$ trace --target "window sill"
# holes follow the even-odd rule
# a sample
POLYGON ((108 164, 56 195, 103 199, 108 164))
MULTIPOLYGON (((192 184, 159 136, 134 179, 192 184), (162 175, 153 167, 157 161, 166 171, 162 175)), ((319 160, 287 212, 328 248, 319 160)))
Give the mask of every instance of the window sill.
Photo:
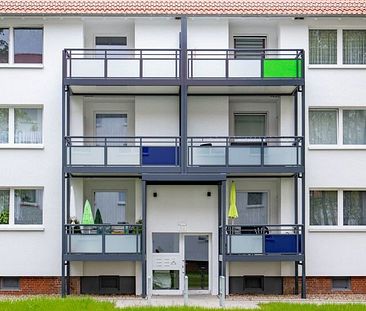
POLYGON ((0 231, 44 231, 45 229, 43 225, 0 225, 0 231))
POLYGON ((312 145, 307 147, 310 150, 366 150, 366 145, 312 145))
POLYGON ((0 149, 44 149, 44 145, 42 144, 0 144, 0 149))
POLYGON ((42 69, 44 68, 44 64, 0 64, 0 70, 1 68, 10 69, 42 69))
POLYGON ((313 64, 315 65, 308 65, 308 69, 366 69, 366 65, 361 65, 357 64, 353 65, 339 65, 335 64, 329 65, 317 65, 313 64))
POLYGON ((309 232, 344 232, 342 233, 349 232, 366 232, 366 226, 322 226, 310 226, 308 229, 309 232))

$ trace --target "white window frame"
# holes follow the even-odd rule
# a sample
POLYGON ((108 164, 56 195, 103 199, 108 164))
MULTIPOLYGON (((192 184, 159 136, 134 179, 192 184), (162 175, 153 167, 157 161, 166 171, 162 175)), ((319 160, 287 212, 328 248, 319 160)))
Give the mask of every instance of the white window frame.
POLYGON ((307 57, 307 65, 309 69, 334 69, 338 68, 351 69, 366 69, 366 64, 343 64, 343 30, 365 30, 366 32, 366 27, 362 26, 329 27, 330 26, 312 26, 308 28, 308 37, 307 41, 308 49, 308 54, 310 49, 309 42, 309 30, 337 30, 337 64, 309 64, 309 57, 307 57))
POLYGON ((309 188, 308 195, 308 225, 309 231, 329 232, 330 231, 349 231, 354 232, 362 231, 366 232, 366 225, 344 225, 343 220, 344 207, 343 204, 343 195, 344 191, 366 191, 366 188, 321 188, 315 187, 313 188, 309 188), (337 225, 310 225, 310 191, 337 191, 337 225))
POLYGON ((0 224, 0 231, 44 231, 44 225, 45 221, 44 214, 44 187, 38 186, 14 186, 10 187, 1 187, 0 190, 9 190, 9 224, 0 224), (42 224, 15 224, 15 190, 39 190, 43 191, 42 200, 42 224))
POLYGON ((44 123, 44 107, 41 105, 34 105, 30 106, 26 105, 8 106, 4 106, 0 105, 0 109, 8 109, 9 113, 8 116, 8 143, 0 144, 0 149, 44 149, 44 134, 45 130, 44 123), (41 121, 42 129, 42 139, 40 144, 35 144, 15 143, 15 138, 14 134, 15 128, 15 109, 41 109, 42 115, 42 123, 41 121))
POLYGON ((264 121, 265 131, 265 135, 263 136, 269 136, 269 111, 233 111, 232 114, 232 126, 233 136, 237 136, 235 132, 235 116, 238 115, 260 115, 265 117, 265 123, 264 121))
POLYGON ((45 29, 44 25, 31 25, 27 24, 23 25, 16 24, 12 25, 1 25, 0 27, 4 29, 9 29, 9 54, 8 63, 0 63, 0 68, 37 68, 41 69, 44 68, 45 56, 45 29), (14 29, 18 29, 16 28, 42 28, 43 30, 43 35, 42 58, 42 63, 15 63, 14 60, 14 50, 15 52, 14 45, 15 42, 14 37, 14 29))
POLYGON ((344 106, 340 107, 329 106, 310 106, 308 110, 308 116, 311 109, 312 110, 337 110, 337 144, 310 144, 310 130, 309 125, 310 127, 309 116, 307 119, 307 126, 308 130, 307 132, 308 136, 307 141, 309 150, 340 150, 366 150, 366 144, 353 145, 351 144, 343 144, 343 110, 366 110, 365 106, 352 106, 348 107, 344 106))

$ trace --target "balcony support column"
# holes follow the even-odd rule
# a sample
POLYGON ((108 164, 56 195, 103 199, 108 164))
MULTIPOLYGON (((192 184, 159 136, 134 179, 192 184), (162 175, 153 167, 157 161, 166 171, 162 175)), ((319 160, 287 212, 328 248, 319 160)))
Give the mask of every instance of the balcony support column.
MULTIPOLYGON (((294 219, 296 226, 299 222, 299 218, 298 220, 299 213, 298 208, 299 210, 299 191, 298 186, 299 188, 298 179, 299 177, 297 173, 293 178, 294 184, 294 219)), ((298 90, 297 88, 294 94, 294 136, 298 136, 298 90)), ((297 295, 299 294, 299 288, 298 284, 299 278, 299 262, 295 260, 294 267, 295 280, 294 289, 294 294, 297 295)))
MULTIPOLYGON (((306 233, 305 227, 305 223, 306 219, 305 214, 306 207, 305 202, 306 191, 305 176, 305 170, 304 171, 301 176, 301 187, 302 185, 301 193, 302 197, 301 198, 301 208, 302 206, 301 222, 303 226, 302 234, 302 238, 301 242, 303 255, 302 268, 302 281, 301 296, 304 300, 306 297, 306 262, 305 231, 306 233)), ((301 115, 301 128, 303 140, 302 151, 302 163, 305 169, 305 114, 306 113, 305 106, 305 86, 302 86, 301 91, 301 106, 302 110, 301 115)), ((303 59, 303 64, 305 61, 303 59)))
POLYGON ((188 99, 187 74, 187 17, 181 17, 180 45, 180 91, 179 98, 180 110, 179 114, 180 122, 180 135, 181 139, 180 148, 180 157, 181 171, 186 174, 187 170, 187 152, 187 131, 188 99))
POLYGON ((219 216, 218 214, 219 220, 218 222, 219 226, 218 230, 219 234, 219 267, 218 284, 220 284, 220 277, 222 276, 226 278, 226 233, 225 229, 226 221, 226 180, 222 180, 219 185, 219 209, 218 207, 219 216))
POLYGON ((142 296, 143 298, 147 297, 147 271, 146 250, 146 232, 147 224, 146 226, 147 218, 147 205, 146 192, 147 188, 145 179, 141 181, 142 187, 141 185, 142 201, 142 227, 141 244, 141 248, 142 258, 141 262, 142 268, 142 296))

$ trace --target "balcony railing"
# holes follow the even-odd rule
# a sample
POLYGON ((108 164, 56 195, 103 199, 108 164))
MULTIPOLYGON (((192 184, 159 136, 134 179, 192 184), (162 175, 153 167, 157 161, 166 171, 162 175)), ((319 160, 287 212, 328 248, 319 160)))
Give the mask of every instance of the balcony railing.
POLYGON ((141 243, 142 225, 135 225, 119 224, 117 225, 113 224, 83 225, 67 224, 65 227, 65 231, 67 238, 67 248, 66 250, 67 254, 141 254, 141 243))
POLYGON ((253 78, 260 79, 291 79, 303 77, 303 50, 277 49, 213 49, 190 49, 188 52, 188 79, 195 79, 216 78, 235 79, 249 79, 253 78))
POLYGON ((188 153, 189 151, 188 164, 189 167, 255 167, 273 167, 280 166, 297 167, 302 165, 301 155, 301 151, 303 147, 303 141, 302 137, 248 137, 231 136, 227 137, 188 137, 188 153))
POLYGON ((107 79, 122 79, 126 78, 130 79, 155 78, 177 79, 179 76, 179 71, 180 49, 67 49, 65 52, 67 72, 66 73, 66 78, 74 78, 83 79, 92 78, 96 79, 100 78, 107 79))
POLYGON ((133 167, 152 166, 179 167, 179 155, 180 137, 100 137, 70 136, 65 138, 67 153, 67 166, 94 166, 104 167, 108 166, 115 167, 133 167))
POLYGON ((180 49, 66 49, 64 54, 65 68, 65 78, 74 79, 161 79, 177 80, 180 78, 197 79, 281 79, 298 79, 303 78, 303 60, 304 54, 303 50, 291 49, 188 49, 187 54, 183 55, 180 49), (181 57, 187 57, 187 77, 181 77, 180 63, 181 57))
POLYGON ((287 224, 282 225, 226 225, 225 230, 227 247, 226 250, 227 255, 254 255, 258 256, 271 255, 303 255, 302 242, 303 225, 287 224))

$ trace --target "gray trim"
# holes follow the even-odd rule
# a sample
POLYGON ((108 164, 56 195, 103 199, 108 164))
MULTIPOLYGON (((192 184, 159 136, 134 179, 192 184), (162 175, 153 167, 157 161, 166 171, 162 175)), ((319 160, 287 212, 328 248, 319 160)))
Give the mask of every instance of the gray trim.
POLYGON ((142 180, 141 184, 142 198, 142 234, 141 248, 142 256, 142 297, 146 297, 147 295, 147 270, 146 251, 146 242, 147 238, 146 233, 147 223, 147 198, 146 194, 147 190, 147 186, 146 181, 142 180))
POLYGON ((200 181, 198 182, 213 181, 222 181, 226 180, 226 174, 210 174, 212 175, 206 174, 199 175, 197 174, 184 174, 186 175, 178 174, 165 175, 163 174, 143 174, 142 176, 142 180, 149 181, 166 181, 173 182, 171 181, 190 182, 195 182, 200 181))
POLYGON ((85 254, 65 254, 64 256, 66 261, 142 261, 143 259, 142 255, 140 254, 89 254, 83 253, 85 254))
POLYGON ((269 255, 262 255, 258 256, 254 255, 226 255, 226 261, 231 262, 269 262, 274 261, 272 262, 285 261, 301 261, 304 259, 304 255, 280 255, 282 254, 273 255, 267 254, 269 255))

